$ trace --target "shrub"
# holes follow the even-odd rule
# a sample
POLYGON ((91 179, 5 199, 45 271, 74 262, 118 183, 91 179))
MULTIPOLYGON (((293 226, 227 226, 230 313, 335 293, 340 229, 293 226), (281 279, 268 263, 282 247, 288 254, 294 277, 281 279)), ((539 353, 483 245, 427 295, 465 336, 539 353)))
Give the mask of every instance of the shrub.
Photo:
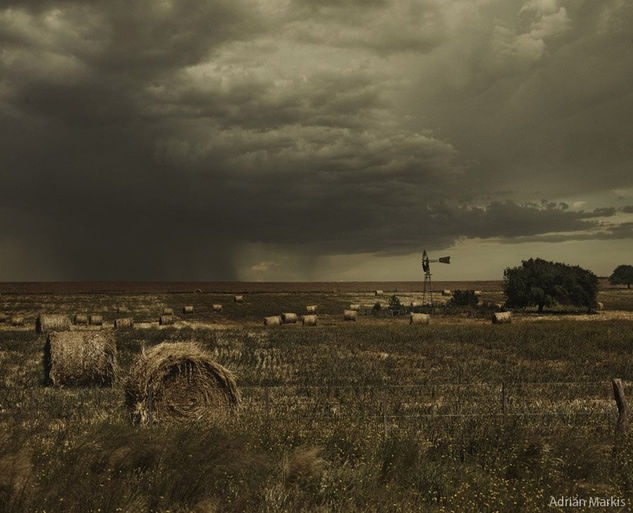
POLYGON ((451 304, 458 306, 476 306, 478 303, 478 299, 476 295, 474 290, 453 290, 453 296, 451 300, 451 304))

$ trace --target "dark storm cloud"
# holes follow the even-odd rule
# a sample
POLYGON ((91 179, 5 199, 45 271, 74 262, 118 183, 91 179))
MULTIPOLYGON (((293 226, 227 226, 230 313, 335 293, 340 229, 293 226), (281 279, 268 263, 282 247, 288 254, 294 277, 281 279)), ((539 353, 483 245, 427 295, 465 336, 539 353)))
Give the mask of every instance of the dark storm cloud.
POLYGON ((551 201, 584 191, 630 186, 630 135, 625 118, 630 113, 630 74, 620 71, 631 58, 623 39, 631 25, 628 6, 616 3, 567 5, 555 0, 491 2, 479 9, 471 2, 397 1, 281 2, 174 0, 133 2, 6 1, 0 9, 0 150, 3 156, 0 219, 5 279, 151 279, 234 278, 241 245, 259 243, 303 252, 302 267, 321 255, 363 253, 400 254, 426 247, 443 248, 465 238, 552 240, 562 231, 577 239, 631 238, 631 225, 614 217, 631 211, 606 205, 587 212, 559 201, 532 202, 545 194, 551 201), (599 67, 599 77, 585 70, 588 61, 599 67), (564 82, 568 71, 575 84, 564 82))

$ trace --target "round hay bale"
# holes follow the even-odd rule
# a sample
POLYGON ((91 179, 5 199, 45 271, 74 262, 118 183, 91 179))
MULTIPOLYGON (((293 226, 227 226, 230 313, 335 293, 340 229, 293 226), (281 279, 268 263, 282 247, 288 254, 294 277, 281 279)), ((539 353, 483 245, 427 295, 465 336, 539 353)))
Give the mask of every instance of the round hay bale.
POLYGON ((118 371, 116 346, 112 332, 102 331, 65 331, 48 333, 44 354, 45 373, 50 383, 54 386, 88 386, 92 385, 111 386, 116 379, 118 371))
POLYGON ((35 329, 37 333, 46 333, 52 331, 65 331, 70 329, 71 323, 70 319, 67 315, 57 314, 40 314, 36 320, 36 324, 35 329))
POLYGON ((213 311, 216 312, 222 312, 223 308, 223 305, 219 304, 213 304, 212 307, 213 311))
POLYGON ((234 302, 239 303, 243 303, 244 301, 244 297, 241 295, 235 295, 234 298, 234 302))
POLYGON ((88 316, 85 314, 75 314, 73 320, 75 325, 88 325, 88 316))
POLYGON ((282 324, 282 321, 281 316, 269 316, 264 318, 264 325, 267 326, 278 326, 282 324))
POLYGON ((116 312, 119 313, 127 313, 129 312, 129 308, 126 306, 122 305, 116 307, 116 312))
POLYGON ((307 313, 312 314, 316 314, 317 309, 317 305, 307 305, 306 308, 307 313))
POLYGON ((132 328, 134 325, 133 319, 129 317, 127 318, 120 318, 115 320, 114 323, 114 327, 118 329, 123 328, 132 328))
POLYGON ((349 309, 349 310, 358 311, 360 310, 360 304, 350 304, 349 309))
POLYGON ((23 326, 24 324, 24 320, 23 316, 15 315, 13 316, 12 316, 10 321, 11 325, 16 326, 23 326))
POLYGON ((480 297, 482 295, 482 291, 480 290, 474 290, 474 294, 476 297, 480 297))
POLYGON ((298 317, 296 313, 291 313, 287 312, 281 314, 282 322, 285 324, 297 323, 298 317))
POLYGON ((4 313, 0 313, 0 323, 4 323, 8 321, 9 320, 9 316, 8 315, 4 313))
POLYGON ((240 402, 240 395, 233 374, 213 360, 210 354, 192 342, 179 342, 175 343, 163 343, 141 353, 132 366, 125 385, 126 403, 135 419, 143 423, 176 420, 186 421, 219 419, 236 410, 240 402))
POLYGON ((162 311, 162 315, 173 315, 174 313, 174 312, 173 308, 168 307, 164 307, 162 311))
POLYGON ((410 320, 409 324, 412 325, 428 325, 430 322, 430 315, 421 313, 411 313, 410 316, 410 320))
POLYGON ((344 310, 344 320, 347 321, 356 321, 357 319, 357 314, 358 314, 357 310, 344 310))
POLYGON ((597 310, 604 310, 604 304, 601 302, 597 302, 597 310))
POLYGON ((383 290, 375 290, 374 295, 376 296, 380 296, 384 294, 383 290))
POLYGON ((442 296, 452 296, 452 291, 449 289, 443 289, 441 293, 442 296))
POLYGON ((194 310, 194 307, 191 305, 187 305, 183 307, 183 314, 193 314, 194 310))
POLYGON ((410 304, 410 306, 413 308, 422 306, 422 303, 413 301, 410 304))
POLYGON ((161 315, 159 318, 159 325, 170 325, 174 324, 175 320, 173 315, 161 315))
POLYGON ((492 323, 495 324, 507 324, 511 323, 511 312, 495 312, 492 316, 492 323))
POLYGON ((302 318, 302 324, 305 326, 317 326, 317 316, 315 315, 303 315, 302 318))
POLYGON ((99 315, 90 315, 89 318, 89 324, 95 326, 102 326, 103 324, 103 316, 99 315))
POLYGON ((195 292, 193 293, 200 294, 203 292, 201 288, 197 288, 193 291, 195 292))

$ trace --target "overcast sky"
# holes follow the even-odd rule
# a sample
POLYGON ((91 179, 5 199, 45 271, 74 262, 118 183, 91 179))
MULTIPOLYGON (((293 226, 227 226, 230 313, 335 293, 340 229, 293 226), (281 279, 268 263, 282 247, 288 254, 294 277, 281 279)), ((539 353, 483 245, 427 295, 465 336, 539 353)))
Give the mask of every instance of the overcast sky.
POLYGON ((2 0, 0 14, 0 280, 421 280, 420 250, 453 255, 453 264, 434 268, 435 279, 501 279, 504 267, 534 256, 581 265, 607 276, 617 264, 633 263, 633 3, 629 0, 176 0, 2 0))

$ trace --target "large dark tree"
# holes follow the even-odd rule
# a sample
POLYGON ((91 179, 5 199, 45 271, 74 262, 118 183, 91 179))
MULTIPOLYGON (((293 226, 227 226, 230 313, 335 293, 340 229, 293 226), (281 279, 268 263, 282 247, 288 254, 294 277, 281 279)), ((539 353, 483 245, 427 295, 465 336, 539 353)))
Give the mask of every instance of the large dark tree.
POLYGON ((613 285, 626 284, 629 290, 633 281, 633 266, 629 265, 619 265, 613 272, 608 281, 613 285))
POLYGON ((595 274, 578 266, 572 266, 561 263, 555 263, 538 258, 523 261, 521 266, 504 269, 504 291, 507 298, 507 306, 516 307, 538 306, 538 311, 542 312, 544 307, 548 307, 558 304, 585 306, 589 311, 597 306, 598 279, 595 274))

